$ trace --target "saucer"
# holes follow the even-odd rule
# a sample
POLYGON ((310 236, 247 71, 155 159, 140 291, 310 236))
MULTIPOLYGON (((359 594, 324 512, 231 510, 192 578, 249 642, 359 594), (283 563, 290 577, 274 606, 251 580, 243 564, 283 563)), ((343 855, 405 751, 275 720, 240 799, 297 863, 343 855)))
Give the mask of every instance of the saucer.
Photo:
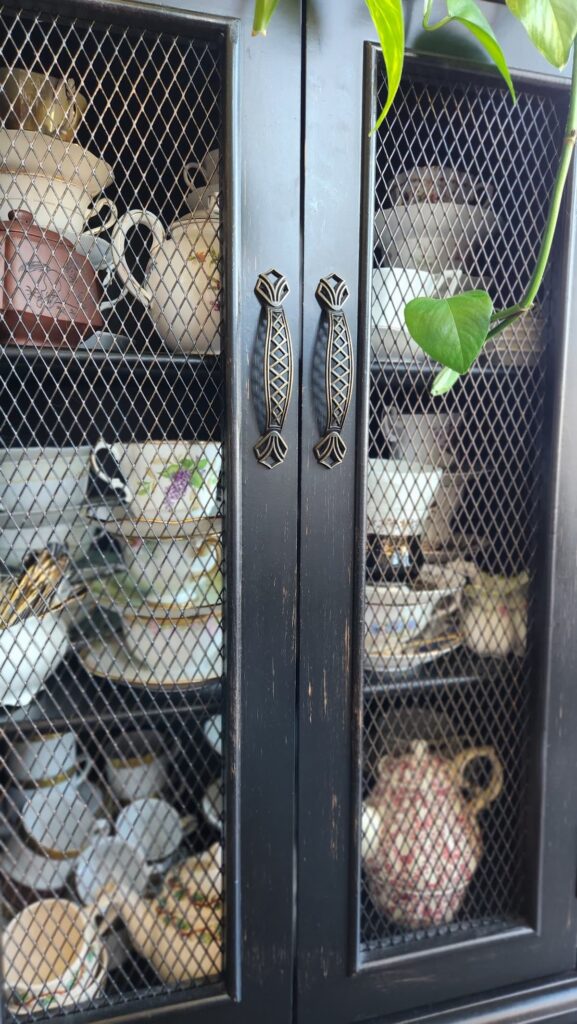
POLYGON ((88 1005, 102 994, 106 981, 108 971, 109 957, 108 951, 103 944, 100 952, 99 963, 93 974, 87 978, 84 984, 75 986, 71 989, 62 988, 55 993, 45 997, 37 997, 31 996, 24 1001, 13 1001, 7 1003, 8 1011, 15 1016, 28 1016, 34 1013, 42 1013, 48 1010, 83 1007, 88 1005))
POLYGON ((126 514, 125 509, 104 504, 91 506, 86 513, 90 520, 97 522, 113 535, 126 538, 137 537, 141 539, 156 538, 168 538, 175 539, 192 537, 221 536, 223 522, 222 517, 193 517, 183 520, 151 520, 140 518, 134 518, 126 514))
MULTIPOLYGON (((157 679, 147 666, 132 655, 118 637, 112 637, 105 641, 93 642, 90 647, 81 648, 77 652, 81 664, 91 676, 132 687, 153 690, 182 690, 188 688, 196 688, 200 685, 214 681, 215 676, 205 677, 199 675, 190 679, 157 679)), ((220 666, 222 676, 222 658, 220 666)))
POLYGON ((379 671, 396 672, 408 671, 446 655, 462 645, 463 637, 453 618, 446 615, 433 620, 418 636, 405 639, 397 635, 389 635, 385 643, 371 642, 370 636, 365 637, 365 663, 368 668, 379 671))

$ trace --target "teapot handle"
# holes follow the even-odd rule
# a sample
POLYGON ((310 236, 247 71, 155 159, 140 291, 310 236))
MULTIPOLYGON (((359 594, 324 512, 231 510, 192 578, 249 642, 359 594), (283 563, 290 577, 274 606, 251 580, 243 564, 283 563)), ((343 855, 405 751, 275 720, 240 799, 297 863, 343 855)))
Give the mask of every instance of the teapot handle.
POLYGON ((145 285, 137 281, 130 270, 126 261, 125 252, 128 232, 134 226, 142 224, 149 228, 153 236, 152 248, 161 245, 165 239, 165 232, 162 223, 158 217, 148 211, 135 209, 127 212, 118 221, 112 234, 111 243, 111 248, 114 267, 122 283, 133 296, 138 299, 146 306, 151 304, 153 297, 152 291, 145 285))
POLYGON ((467 766, 473 761, 479 759, 486 759, 490 761, 492 766, 491 778, 487 786, 483 788, 477 788, 476 793, 467 804, 475 816, 498 797, 503 787, 503 768, 500 761, 492 747, 479 747, 463 751, 454 758, 452 765, 456 778, 457 785, 462 788, 466 788, 467 784, 464 775, 467 766))

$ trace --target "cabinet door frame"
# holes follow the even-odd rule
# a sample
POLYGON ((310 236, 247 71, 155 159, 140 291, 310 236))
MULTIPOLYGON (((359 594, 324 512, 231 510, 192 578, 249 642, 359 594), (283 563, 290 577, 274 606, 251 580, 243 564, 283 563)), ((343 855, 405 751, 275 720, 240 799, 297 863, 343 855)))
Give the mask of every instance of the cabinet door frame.
POLYGON ((254 292, 258 274, 275 268, 286 276, 291 292, 283 303, 292 335, 294 365, 299 364, 301 75, 300 2, 278 9, 274 34, 267 40, 252 38, 252 9, 244 0, 175 0, 170 4, 106 0, 25 0, 17 6, 24 11, 92 19, 96 22, 222 41, 224 54, 223 119, 225 181, 223 231, 226 331, 223 364, 227 474, 227 684, 225 727, 225 894, 225 967, 223 981, 207 989, 198 988, 77 1013, 70 1020, 149 1020, 183 1022, 198 1018, 216 1024, 273 1019, 286 1024, 292 1019, 294 918, 295 729, 296 647, 295 639, 298 488, 298 405, 295 388, 282 433, 289 451, 283 464, 271 471, 257 462, 253 449, 261 431, 251 393, 253 355, 262 311, 254 292))
MULTIPOLYGON (((347 0, 332 0, 309 16, 306 34, 303 326, 303 386, 298 804, 299 867, 297 946, 297 1009, 299 1024, 330 1020, 336 1024, 389 1017, 401 1020, 421 1006, 445 1003, 575 970, 575 873, 577 858, 574 823, 577 807, 571 785, 573 762, 568 746, 577 721, 574 684, 577 652, 573 636, 575 618, 564 610, 574 604, 574 588, 567 565, 568 552, 577 540, 572 520, 577 485, 566 454, 574 418, 566 400, 576 356, 568 341, 577 323, 577 309, 569 288, 575 265, 575 189, 572 185, 557 243, 566 247, 559 287, 558 369, 552 414, 554 427, 553 456, 547 488, 547 540, 543 571, 549 598, 543 606, 543 642, 536 653, 541 677, 541 744, 532 771, 537 825, 532 854, 535 865, 535 927, 518 927, 495 936, 361 962, 358 941, 360 890, 360 764, 362 753, 364 534, 370 367, 369 357, 375 141, 367 136, 375 111, 377 43, 371 20, 347 0), (344 277, 349 287, 348 315, 354 342, 357 381, 344 436, 349 451, 343 463, 329 472, 318 465, 311 450, 319 435, 312 394, 312 364, 320 312, 313 296, 319 277, 334 271, 344 277)), ((506 9, 486 2, 481 6, 493 25, 513 71, 523 80, 566 88, 568 71, 554 76, 506 9)), ((407 44, 410 54, 447 63, 462 60, 482 75, 491 74, 479 51, 478 64, 463 50, 460 30, 422 39, 419 4, 406 4, 407 44)))

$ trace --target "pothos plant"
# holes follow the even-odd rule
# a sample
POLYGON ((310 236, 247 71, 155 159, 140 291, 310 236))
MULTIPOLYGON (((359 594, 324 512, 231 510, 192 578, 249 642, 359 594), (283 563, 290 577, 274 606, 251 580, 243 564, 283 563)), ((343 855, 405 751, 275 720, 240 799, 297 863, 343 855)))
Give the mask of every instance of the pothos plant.
MULTIPOLYGON (((496 310, 489 295, 485 290, 469 290, 445 299, 415 298, 404 307, 405 323, 413 339, 426 353, 443 366, 433 381, 432 392, 436 396, 448 392, 462 375, 467 373, 487 341, 524 316, 533 306, 549 260, 562 199, 577 137, 577 56, 573 63, 568 117, 546 224, 534 270, 524 293, 513 306, 496 310)), ((577 0, 506 0, 507 6, 515 18, 521 22, 537 50, 556 68, 563 68, 571 57, 577 35, 577 0)), ((387 74, 387 99, 373 130, 378 130, 392 106, 402 78, 405 45, 403 0, 365 0, 379 37, 387 74)), ((502 49, 489 22, 474 0, 444 0, 445 14, 437 21, 432 21, 434 0, 424 0, 423 28, 432 33, 451 23, 457 23, 474 36, 487 53, 506 82, 512 102, 516 102, 515 89, 502 49)), ((280 0, 255 0, 253 32, 263 35, 280 0)))

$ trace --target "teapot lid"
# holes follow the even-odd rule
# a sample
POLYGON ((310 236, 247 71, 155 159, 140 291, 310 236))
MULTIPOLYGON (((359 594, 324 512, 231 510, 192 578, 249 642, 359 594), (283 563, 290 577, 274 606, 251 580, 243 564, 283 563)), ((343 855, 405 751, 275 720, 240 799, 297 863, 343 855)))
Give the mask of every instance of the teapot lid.
POLYGON ((69 251, 74 251, 74 246, 70 241, 58 233, 50 229, 43 229, 35 222, 32 214, 26 209, 9 210, 7 220, 0 222, 0 230, 11 236, 22 236, 39 241, 44 240, 55 245, 64 245, 69 251))

